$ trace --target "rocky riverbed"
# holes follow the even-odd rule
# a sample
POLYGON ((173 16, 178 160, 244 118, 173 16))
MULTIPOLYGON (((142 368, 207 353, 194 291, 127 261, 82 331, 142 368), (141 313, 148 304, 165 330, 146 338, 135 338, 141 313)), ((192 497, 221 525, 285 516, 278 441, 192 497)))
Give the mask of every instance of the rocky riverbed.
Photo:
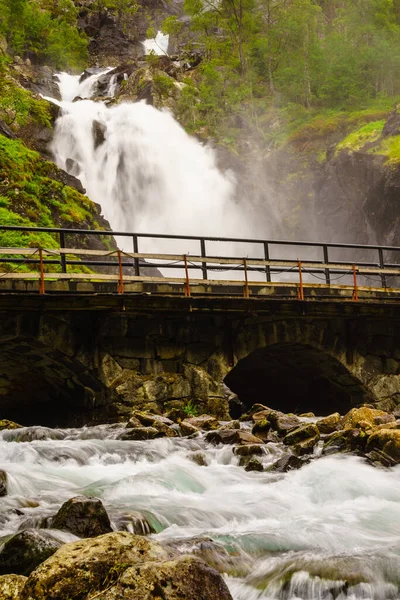
POLYGON ((310 413, 300 416, 285 414, 258 404, 238 420, 220 421, 211 415, 191 416, 177 408, 164 416, 135 411, 128 422, 65 430, 23 426, 7 421, 0 421, 0 453, 2 457, 0 479, 0 597, 4 599, 37 600, 146 599, 256 600, 260 598, 382 599, 399 597, 400 548, 399 503, 400 420, 398 413, 387 413, 365 406, 341 416, 336 413, 321 419, 310 413))

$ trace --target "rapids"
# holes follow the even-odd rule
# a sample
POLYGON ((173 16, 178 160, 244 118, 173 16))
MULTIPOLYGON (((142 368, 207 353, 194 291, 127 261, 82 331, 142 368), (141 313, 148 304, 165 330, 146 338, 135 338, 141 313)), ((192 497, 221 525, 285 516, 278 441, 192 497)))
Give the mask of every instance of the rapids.
MULTIPOLYGON (((138 517, 142 520, 144 533, 152 528, 155 539, 189 548, 196 544, 193 538, 210 538, 222 546, 218 564, 225 577, 235 600, 279 599, 334 600, 346 598, 383 600, 399 598, 400 568, 400 468, 378 469, 353 456, 316 457, 300 470, 283 474, 246 472, 239 464, 231 446, 210 446, 202 436, 194 439, 168 438, 146 441, 119 441, 123 424, 64 430, 54 430, 38 427, 0 432, 1 468, 7 472, 9 495, 0 500, 0 536, 5 537, 22 528, 44 526, 47 518, 55 514, 64 501, 76 495, 94 495, 102 499, 114 527, 134 531, 133 523, 138 517)), ((267 467, 283 454, 283 446, 270 443, 262 460, 267 467)), ((62 532, 63 541, 75 539, 73 535, 62 532)))

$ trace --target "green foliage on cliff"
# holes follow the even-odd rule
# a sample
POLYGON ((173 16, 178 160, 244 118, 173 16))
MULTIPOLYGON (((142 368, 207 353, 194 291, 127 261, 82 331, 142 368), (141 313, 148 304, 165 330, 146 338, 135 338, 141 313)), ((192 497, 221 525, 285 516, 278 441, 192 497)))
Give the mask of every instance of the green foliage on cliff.
POLYGON ((87 41, 85 36, 79 33, 77 26, 77 18, 78 12, 72 0, 39 0, 35 1, 23 0, 0 0, 0 35, 4 36, 13 53, 32 58, 38 61, 46 63, 58 68, 82 67, 87 59, 87 41))
MULTIPOLYGON (((56 227, 100 228, 97 219, 97 212, 94 203, 74 189, 57 180, 59 172, 55 165, 42 159, 39 154, 29 149, 19 140, 12 140, 0 135, 0 224, 5 225, 23 225, 27 226, 56 227)), ((48 234, 40 233, 34 235, 17 232, 1 232, 0 237, 0 246, 27 246, 36 247, 40 245, 50 248, 58 246, 58 239, 48 234)))
POLYGON ((188 111, 190 128, 197 129, 204 127, 218 137, 223 137, 222 129, 231 126, 242 115, 255 129, 262 129, 261 121, 270 106, 284 112, 288 106, 302 118, 304 109, 308 115, 303 121, 314 117, 316 112, 333 111, 342 113, 385 104, 389 109, 400 94, 400 8, 398 0, 222 0, 217 3, 210 0, 185 0, 185 8, 192 18, 192 27, 200 37, 205 56, 195 81, 198 92, 188 111))
POLYGON ((336 152, 343 150, 357 151, 358 150, 365 146, 365 144, 377 141, 380 137, 386 121, 384 120, 380 120, 378 121, 374 121, 349 134, 344 140, 337 145, 336 152))
POLYGON ((391 136, 381 140, 379 144, 373 148, 368 151, 371 153, 381 155, 387 158, 385 164, 391 166, 395 166, 400 164, 400 136, 391 136))

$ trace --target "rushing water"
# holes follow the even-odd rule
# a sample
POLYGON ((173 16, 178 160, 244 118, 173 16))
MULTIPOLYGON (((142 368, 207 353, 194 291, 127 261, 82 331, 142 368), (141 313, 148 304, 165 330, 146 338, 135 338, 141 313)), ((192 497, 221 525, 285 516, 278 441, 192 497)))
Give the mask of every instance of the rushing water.
MULTIPOLYGON (((400 469, 378 469, 353 456, 316 457, 300 470, 283 474, 246 472, 239 464, 231 446, 210 447, 201 436, 195 439, 169 438, 138 442, 118 440, 122 425, 63 430, 31 428, 0 433, 1 466, 8 474, 9 495, 0 500, 0 525, 3 536, 28 526, 43 526, 44 519, 55 514, 62 503, 69 498, 79 494, 94 495, 101 498, 116 529, 134 530, 133 522, 139 518, 148 523, 156 532, 153 536, 163 542, 172 542, 188 549, 195 546, 199 538, 210 538, 219 544, 211 562, 224 572, 234 600, 255 600, 261 598, 338 600, 345 598, 382 600, 399 598, 400 564, 400 469)), ((265 466, 275 461, 284 451, 279 445, 269 443, 262 459, 265 466)), ((64 533, 64 540, 76 538, 64 533)))

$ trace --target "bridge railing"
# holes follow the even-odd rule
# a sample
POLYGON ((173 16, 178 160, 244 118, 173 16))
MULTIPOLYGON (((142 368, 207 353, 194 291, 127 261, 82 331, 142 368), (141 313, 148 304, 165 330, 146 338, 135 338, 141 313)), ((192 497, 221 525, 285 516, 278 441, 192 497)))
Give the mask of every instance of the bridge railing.
POLYGON ((342 295, 350 291, 352 300, 357 300, 360 291, 371 290, 389 291, 393 294, 400 291, 400 247, 369 245, 310 242, 183 236, 70 229, 38 228, 11 226, 0 226, 0 242, 7 238, 4 233, 16 231, 27 236, 26 240, 36 240, 38 233, 51 234, 53 248, 36 247, 32 248, 0 247, 0 272, 1 291, 8 290, 6 281, 35 280, 39 282, 39 292, 45 293, 47 281, 63 281, 68 280, 115 283, 117 293, 137 292, 130 283, 171 284, 177 292, 185 295, 214 293, 217 285, 222 293, 250 295, 256 290, 257 295, 270 294, 272 288, 281 292, 295 286, 298 299, 305 299, 312 289, 335 289, 342 295), (161 252, 166 241, 174 246, 190 245, 191 252, 161 252), (87 249, 89 236, 97 236, 103 249, 87 249), (123 250, 116 248, 115 239, 122 239, 123 250), (138 251, 142 248, 156 248, 156 251, 138 251), (221 254, 221 247, 225 247, 227 254, 221 254), (245 249, 249 253, 244 256, 239 254, 245 249), (132 251, 125 249, 131 244, 132 251), (105 239, 109 247, 105 248, 105 239))

